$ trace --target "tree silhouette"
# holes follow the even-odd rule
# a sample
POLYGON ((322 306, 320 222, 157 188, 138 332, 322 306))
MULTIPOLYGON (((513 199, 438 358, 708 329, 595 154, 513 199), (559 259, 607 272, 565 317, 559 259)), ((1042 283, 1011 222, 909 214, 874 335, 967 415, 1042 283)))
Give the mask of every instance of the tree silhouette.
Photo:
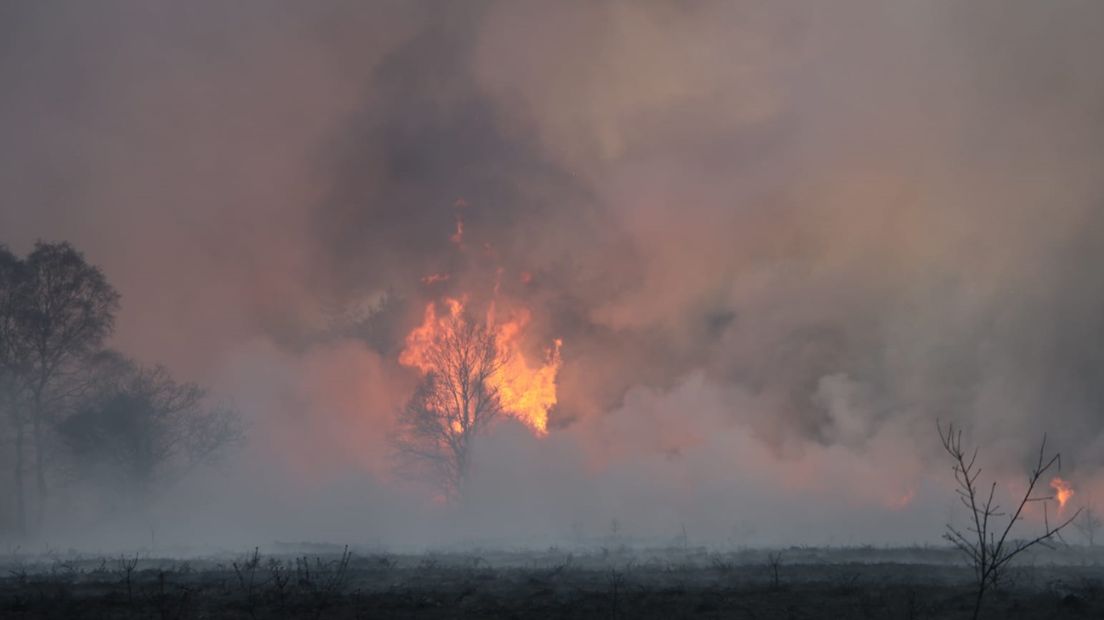
POLYGON ((472 442, 502 411, 497 391, 488 381, 506 360, 496 346, 494 335, 486 325, 475 321, 462 312, 449 317, 426 344, 422 359, 431 370, 424 375, 413 395, 399 412, 398 429, 393 439, 401 472, 428 478, 438 486, 446 500, 452 502, 460 498, 469 473, 472 442))
POLYGON ((113 368, 98 388, 96 395, 58 426, 58 432, 77 471, 108 473, 110 480, 122 482, 132 498, 145 499, 157 488, 168 484, 198 464, 208 461, 228 446, 242 440, 243 434, 236 412, 228 409, 204 407, 204 391, 194 383, 177 383, 162 366, 145 368, 128 361, 113 368))
POLYGON ((20 375, 25 393, 34 454, 36 493, 36 523, 41 525, 45 517, 48 494, 47 470, 50 465, 48 454, 48 428, 59 419, 62 404, 81 387, 73 382, 80 376, 82 360, 100 349, 103 342, 113 331, 119 296, 98 268, 88 263, 80 252, 67 243, 47 243, 39 241, 17 270, 18 274, 13 315, 15 327, 13 336, 26 356, 20 375))
POLYGON ((1010 515, 995 502, 996 482, 992 482, 987 492, 977 483, 982 469, 977 465, 978 448, 971 450, 963 446, 962 431, 950 423, 945 430, 937 422, 937 426, 944 449, 953 459, 953 469, 960 501, 968 510, 969 524, 965 530, 947 524, 944 538, 968 557, 975 572, 976 590, 973 618, 979 617, 983 595, 990 589, 998 586, 1011 560, 1035 545, 1045 545, 1080 515, 1080 510, 1064 521, 1052 526, 1047 515, 1045 502, 1054 498, 1049 495, 1035 495, 1035 490, 1043 476, 1055 466, 1060 467, 1060 453, 1046 456, 1046 436, 1043 437, 1036 462, 1028 474, 1026 488, 1010 515), (1028 539, 1009 538, 1013 528, 1022 518, 1024 509, 1031 503, 1042 503, 1044 508, 1044 530, 1036 536, 1028 539), (1000 524, 999 519, 1007 519, 1006 523, 1000 524))
POLYGON ((1084 507, 1082 514, 1080 519, 1074 522, 1075 526, 1081 533, 1090 547, 1094 547, 1096 536, 1103 523, 1091 504, 1084 507))
POLYGON ((5 247, 0 245, 0 412, 10 424, 14 449, 14 468, 13 473, 16 528, 21 536, 26 534, 26 491, 25 486, 26 464, 26 425, 24 412, 21 406, 21 388, 25 385, 21 380, 25 375, 27 354, 24 348, 26 340, 20 337, 18 315, 22 276, 22 261, 5 247))

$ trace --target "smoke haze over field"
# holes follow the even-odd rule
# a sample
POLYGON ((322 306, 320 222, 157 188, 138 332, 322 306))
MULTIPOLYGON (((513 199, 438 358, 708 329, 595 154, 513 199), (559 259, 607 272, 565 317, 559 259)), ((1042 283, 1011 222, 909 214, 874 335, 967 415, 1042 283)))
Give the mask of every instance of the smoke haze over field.
MULTIPOLYGON (((236 545, 280 539, 399 543, 501 538, 522 541, 608 534, 614 519, 632 536, 676 536, 751 544, 932 541, 953 507, 948 465, 939 450, 936 417, 965 425, 991 470, 1014 485, 1045 431, 1082 500, 1104 496, 1104 168, 1104 5, 1092 2, 561 2, 112 2, 6 3, 0 10, 0 241, 22 254, 38 239, 72 241, 123 295, 112 346, 206 385, 214 398, 240 408, 249 423, 249 442, 215 469, 197 472, 155 506, 164 539, 236 545), (563 361, 547 437, 537 438, 509 419, 477 445, 470 496, 456 516, 419 486, 394 476, 387 438, 418 377, 397 356, 428 302, 445 294, 488 298, 496 287, 533 313, 524 345, 535 354, 561 337, 563 361)), ((93 545, 72 532, 108 526, 93 520, 55 523, 58 538, 93 545)), ((130 540, 133 523, 96 540, 130 540)))

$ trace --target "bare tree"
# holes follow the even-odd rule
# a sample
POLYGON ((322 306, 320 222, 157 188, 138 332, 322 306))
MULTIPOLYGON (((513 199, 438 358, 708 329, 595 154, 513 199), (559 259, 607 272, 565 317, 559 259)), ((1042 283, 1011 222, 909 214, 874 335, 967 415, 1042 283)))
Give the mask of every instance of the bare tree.
POLYGON ((1056 466, 1060 470, 1060 453, 1046 457, 1046 436, 1044 435, 1036 462, 1028 476, 1026 488, 1010 516, 995 501, 996 481, 992 482, 987 492, 977 484, 982 469, 976 465, 978 451, 976 447, 971 451, 963 447, 961 430, 950 423, 945 430, 937 422, 937 428, 944 448, 954 461, 953 469, 960 501, 968 510, 969 525, 963 530, 947 523, 944 538, 969 557, 975 573, 976 593, 973 619, 978 617, 984 595, 988 589, 998 586, 1010 561, 1026 550, 1036 545, 1046 545, 1079 515, 1081 510, 1055 526, 1050 525, 1045 503, 1054 497, 1035 495, 1035 488, 1046 473, 1056 466), (1030 539, 1013 539, 1010 535, 1015 524, 1022 519, 1025 508, 1032 503, 1042 503, 1044 510, 1044 528, 1042 533, 1030 539), (1008 518, 1003 525, 997 522, 1003 518, 1008 518))
POLYGON ((36 523, 41 524, 45 516, 47 498, 48 430, 59 416, 59 403, 72 395, 72 380, 81 370, 81 361, 97 350, 114 329, 114 314, 118 307, 119 296, 98 268, 86 262, 82 254, 67 243, 38 243, 22 262, 13 315, 15 326, 13 337, 19 340, 25 355, 21 376, 28 401, 27 408, 35 457, 36 507, 36 523))
POLYGON ((209 460, 227 447, 242 440, 243 434, 236 412, 227 409, 204 407, 204 391, 194 383, 177 383, 162 366, 142 367, 130 362, 123 364, 116 363, 98 385, 97 394, 59 425, 58 432, 77 470, 84 472, 107 472, 111 479, 122 481, 133 498, 145 498, 158 487, 170 483, 194 467, 209 460))
POLYGON ((15 496, 14 500, 16 527, 21 536, 26 534, 26 492, 25 488, 26 458, 26 422, 20 400, 22 384, 20 380, 25 374, 26 352, 23 347, 27 342, 20 337, 17 311, 22 279, 22 260, 0 245, 0 412, 10 424, 14 449, 13 479, 15 496))
POLYGON ((397 431, 393 439, 401 471, 418 475, 428 475, 439 487, 449 502, 459 499, 468 475, 472 442, 502 411, 497 390, 488 382, 505 361, 496 344, 493 332, 486 326, 461 313, 450 316, 425 344, 422 358, 429 371, 424 375, 415 392, 399 413, 397 431))
POLYGON ((780 570, 782 565, 783 555, 782 551, 778 551, 776 552, 768 552, 767 557, 767 565, 770 573, 771 581, 771 587, 776 589, 780 587, 780 570))
POLYGON ((1089 546, 1095 546, 1095 537, 1100 528, 1104 523, 1096 513, 1091 505, 1087 505, 1083 510, 1080 518, 1074 522, 1075 527, 1081 532, 1089 546))
POLYGON ((175 383, 162 367, 144 368, 101 346, 113 330, 119 296, 100 271, 67 243, 40 243, 22 260, 0 246, 0 412, 9 423, 14 445, 14 500, 16 526, 21 536, 27 533, 28 496, 36 500, 32 523, 42 528, 45 519, 50 478, 61 472, 62 453, 81 465, 73 471, 104 470, 127 477, 128 489, 141 496, 173 474, 203 461, 242 436, 234 411, 202 407, 203 392, 196 385, 175 383), (34 469, 34 493, 28 492, 26 477, 34 469))

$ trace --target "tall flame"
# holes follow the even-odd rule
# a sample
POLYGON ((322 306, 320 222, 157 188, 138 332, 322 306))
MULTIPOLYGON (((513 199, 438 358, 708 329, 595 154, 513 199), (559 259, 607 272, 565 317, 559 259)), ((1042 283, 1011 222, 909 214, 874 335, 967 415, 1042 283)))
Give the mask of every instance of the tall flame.
POLYGON ((1075 493, 1069 482, 1059 477, 1056 477, 1051 480, 1050 485, 1055 491, 1055 496, 1059 504, 1059 510, 1063 509, 1069 500, 1075 493))
MULTIPOLYGON (((503 411, 524 423, 539 437, 547 434, 548 412, 557 402, 555 381, 561 364, 560 354, 561 340, 555 340, 541 363, 531 364, 522 351, 521 336, 532 316, 525 310, 514 311, 507 320, 497 321, 493 304, 485 317, 487 328, 493 335, 500 365, 489 380, 489 388, 496 389, 503 411)), ((458 319, 464 312, 465 300, 447 297, 443 302, 448 309, 447 316, 438 316, 436 304, 431 302, 426 306, 423 322, 408 335, 399 358, 401 364, 416 368, 423 373, 435 371, 427 351, 439 337, 454 330, 458 319)))

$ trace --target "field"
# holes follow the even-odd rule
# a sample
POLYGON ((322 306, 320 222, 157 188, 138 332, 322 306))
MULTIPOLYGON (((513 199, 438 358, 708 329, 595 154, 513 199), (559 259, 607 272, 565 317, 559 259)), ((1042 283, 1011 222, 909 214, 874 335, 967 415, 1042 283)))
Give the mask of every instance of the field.
MULTIPOLYGON (((408 554, 313 545, 279 545, 245 554, 163 557, 150 553, 93 557, 72 552, 31 555, 12 552, 0 559, 0 618, 457 618, 675 618, 688 617, 769 619, 859 618, 969 618, 973 608, 972 573, 951 550, 937 547, 887 548, 811 548, 711 550, 696 547, 654 548, 607 546, 506 551, 474 550, 408 554)), ((982 618, 1101 618, 1104 614, 1104 553, 1084 548, 1045 549, 1026 557, 1009 574, 1002 590, 987 595, 982 618)))

